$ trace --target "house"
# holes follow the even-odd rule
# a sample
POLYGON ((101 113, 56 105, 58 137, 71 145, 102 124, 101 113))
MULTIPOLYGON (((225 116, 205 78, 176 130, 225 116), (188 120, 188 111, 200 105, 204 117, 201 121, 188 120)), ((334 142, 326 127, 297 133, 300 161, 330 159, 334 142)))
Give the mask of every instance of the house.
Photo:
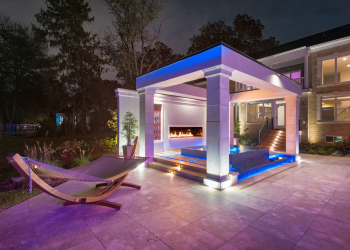
MULTIPOLYGON (((255 53, 250 56, 277 72, 286 76, 302 84, 302 94, 300 98, 300 143, 331 143, 343 140, 348 141, 350 133, 350 24, 326 31, 294 41, 255 53)), ((285 123, 286 111, 283 99, 275 99, 271 100, 259 100, 255 102, 244 103, 240 103, 239 108, 239 118, 243 131, 257 137, 257 133, 265 117, 269 117, 272 124, 272 129, 285 129, 285 123)))

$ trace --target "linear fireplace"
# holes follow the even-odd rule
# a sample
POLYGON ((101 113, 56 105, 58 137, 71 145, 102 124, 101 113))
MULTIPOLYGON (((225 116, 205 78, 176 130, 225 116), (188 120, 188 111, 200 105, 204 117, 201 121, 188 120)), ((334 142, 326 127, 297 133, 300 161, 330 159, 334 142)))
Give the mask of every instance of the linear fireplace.
POLYGON ((203 127, 170 127, 169 136, 171 138, 180 138, 197 137, 203 137, 203 127))

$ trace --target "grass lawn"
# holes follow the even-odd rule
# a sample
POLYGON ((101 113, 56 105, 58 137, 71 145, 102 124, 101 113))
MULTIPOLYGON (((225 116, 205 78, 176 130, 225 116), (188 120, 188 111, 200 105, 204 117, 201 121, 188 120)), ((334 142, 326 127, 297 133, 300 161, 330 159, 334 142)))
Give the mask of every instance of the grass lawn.
POLYGON ((43 192, 36 188, 34 188, 31 194, 28 190, 22 189, 15 189, 5 192, 0 192, 0 211, 3 210, 4 210, 17 204, 24 201, 41 193, 43 192))
MULTIPOLYGON (((20 155, 24 155, 25 145, 32 146, 38 142, 39 142, 42 146, 44 142, 48 143, 52 142, 53 148, 57 148, 59 145, 68 140, 83 140, 87 142, 95 140, 95 138, 99 139, 103 139, 107 137, 115 137, 115 132, 111 132, 107 133, 91 134, 84 135, 78 134, 67 136, 47 138, 43 137, 32 137, 10 136, 0 136, 0 183, 8 180, 13 177, 19 177, 20 175, 12 166, 7 160, 6 156, 11 153, 19 153, 20 155)), ((0 189, 0 209, 3 210, 40 193, 41 191, 34 189, 30 194, 28 190, 18 189, 14 189, 12 190, 3 192, 2 193, 0 189)))

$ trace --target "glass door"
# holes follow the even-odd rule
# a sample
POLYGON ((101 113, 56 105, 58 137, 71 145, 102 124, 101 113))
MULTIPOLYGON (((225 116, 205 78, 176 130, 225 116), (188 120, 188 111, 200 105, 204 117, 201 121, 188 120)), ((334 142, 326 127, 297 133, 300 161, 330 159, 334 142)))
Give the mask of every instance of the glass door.
POLYGON ((277 113, 276 122, 276 129, 285 129, 286 117, 285 113, 286 111, 286 104, 276 104, 276 115, 277 113))

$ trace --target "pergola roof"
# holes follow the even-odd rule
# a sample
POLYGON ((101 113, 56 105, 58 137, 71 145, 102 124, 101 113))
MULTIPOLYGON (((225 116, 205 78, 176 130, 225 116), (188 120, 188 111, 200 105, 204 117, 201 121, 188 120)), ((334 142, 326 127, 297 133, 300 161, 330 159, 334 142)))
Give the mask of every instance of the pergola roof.
POLYGON ((137 77, 136 82, 136 88, 139 89, 147 88, 162 89, 188 82, 204 78, 204 72, 209 69, 218 68, 224 68, 228 72, 232 72, 229 79, 235 81, 281 96, 292 95, 299 95, 302 93, 300 84, 278 73, 250 57, 235 49, 223 43, 221 43, 186 57, 180 60, 148 73, 137 77))

